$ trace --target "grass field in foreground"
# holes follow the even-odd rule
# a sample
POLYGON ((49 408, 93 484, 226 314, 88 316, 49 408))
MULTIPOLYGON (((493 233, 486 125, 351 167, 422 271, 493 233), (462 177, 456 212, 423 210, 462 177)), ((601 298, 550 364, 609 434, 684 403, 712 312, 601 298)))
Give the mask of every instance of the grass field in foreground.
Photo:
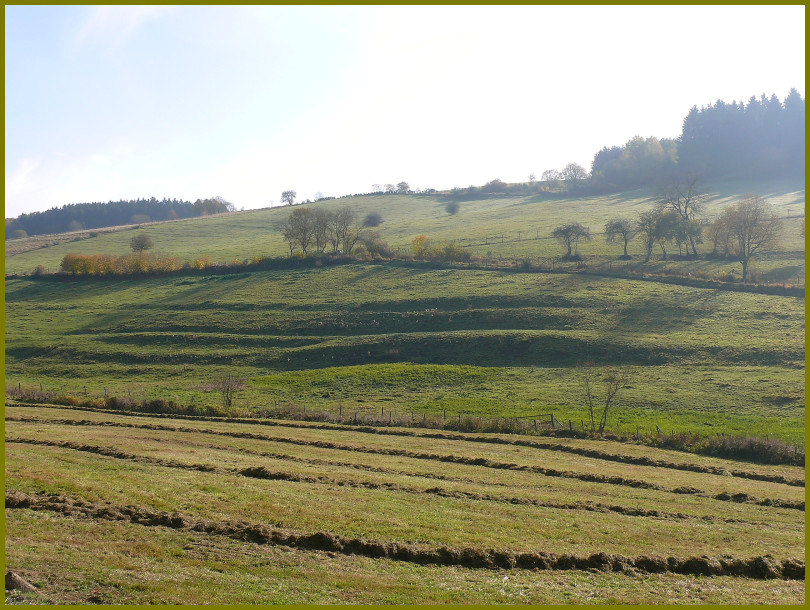
POLYGON ((6 280, 6 384, 90 396, 115 395, 139 400, 161 398, 184 404, 219 404, 220 396, 210 388, 215 376, 230 373, 245 380, 245 388, 237 393, 235 405, 241 409, 287 404, 333 412, 441 414, 481 417, 512 417, 554 412, 557 419, 578 423, 587 418, 579 363, 592 360, 599 372, 607 365, 626 365, 631 378, 619 395, 612 428, 655 430, 774 436, 798 445, 804 445, 804 300, 591 276, 452 269, 432 270, 358 264, 332 268, 243 273, 220 276, 60 282, 18 279, 6 280))
MULTIPOLYGON (((742 472, 777 473, 804 482, 802 467, 765 467, 602 441, 598 445, 604 455, 634 451, 662 462, 722 466, 730 474, 718 475, 660 466, 635 466, 554 449, 484 442, 463 433, 452 439, 384 435, 286 422, 259 425, 115 415, 52 408, 7 406, 5 427, 6 527, 6 565, 31 579, 54 602, 195 603, 203 599, 217 603, 296 602, 568 602, 627 603, 671 601, 714 603, 803 603, 804 581, 700 576, 670 573, 603 573, 578 570, 485 569, 466 566, 463 553, 450 565, 427 565, 385 558, 385 549, 396 543, 422 549, 468 549, 467 558, 489 549, 511 552, 677 558, 729 555, 741 560, 771 554, 773 561, 804 560, 804 511, 758 504, 761 500, 804 501, 804 487, 744 478, 742 472), (237 540, 248 527, 271 527, 292 537, 322 533, 308 543, 267 544, 237 540), (380 556, 325 550, 332 539, 377 541, 380 556), (9 507, 9 497, 30 499, 29 507, 9 507), (155 519, 163 513, 175 519, 160 525, 155 519), (728 494, 744 494, 741 501, 728 501, 728 494)), ((572 447, 596 441, 560 440, 572 447)))

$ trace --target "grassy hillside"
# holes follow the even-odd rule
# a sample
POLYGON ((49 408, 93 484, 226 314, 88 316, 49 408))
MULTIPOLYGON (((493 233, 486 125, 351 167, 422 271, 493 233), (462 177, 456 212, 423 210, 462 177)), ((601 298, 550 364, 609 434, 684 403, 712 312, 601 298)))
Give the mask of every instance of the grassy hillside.
POLYGON ((559 420, 587 420, 580 362, 593 361, 599 370, 608 365, 626 365, 631 379, 620 395, 621 407, 611 425, 711 433, 773 435, 803 445, 804 430, 804 299, 729 292, 597 276, 458 269, 435 270, 386 265, 358 264, 337 267, 207 276, 104 281, 15 279, 6 281, 6 387, 23 386, 98 396, 106 393, 138 399, 165 398, 185 404, 217 404, 222 398, 210 388, 216 376, 229 373, 246 380, 246 388, 237 394, 237 406, 254 408, 287 404, 336 412, 343 409, 365 413, 394 410, 403 413, 511 417, 553 412, 559 420))
MULTIPOLYGON (((362 218, 370 212, 379 212, 384 222, 375 229, 394 248, 410 251, 412 239, 422 233, 435 240, 456 240, 478 256, 545 259, 565 254, 562 246, 548 237, 555 226, 567 222, 580 222, 596 233, 601 232, 607 219, 616 216, 631 218, 654 205, 657 194, 652 188, 594 197, 565 196, 548 192, 529 196, 493 197, 460 202, 458 214, 450 216, 445 209, 446 200, 443 196, 399 195, 353 197, 306 205, 333 209, 347 204, 362 218)), ((100 254, 121 254, 129 251, 129 242, 135 233, 146 232, 153 241, 156 250, 186 260, 209 255, 214 262, 240 261, 258 256, 283 256, 289 253, 278 227, 290 213, 290 207, 276 208, 133 227, 117 232, 106 232, 74 242, 41 237, 6 242, 6 273, 30 273, 38 264, 55 271, 65 253, 100 254), (28 251, 34 245, 46 246, 28 251)), ((707 185, 708 201, 706 216, 715 215, 725 206, 749 192, 765 196, 785 219, 785 235, 778 253, 759 256, 758 269, 768 280, 803 284, 804 266, 804 244, 799 232, 799 222, 804 213, 804 184, 793 181, 720 183, 707 185)), ((702 261, 654 261, 651 270, 674 266, 694 272, 740 271, 734 262, 702 261)), ((618 260, 621 247, 606 244, 601 235, 596 235, 593 241, 580 244, 580 252, 589 260, 618 260)), ((638 258, 641 253, 641 244, 632 242, 630 252, 638 258)), ((69 238, 90 236, 86 233, 69 238)))
POLYGON ((252 425, 204 420, 140 417, 38 407, 5 407, 6 568, 18 571, 41 591, 28 599, 61 603, 425 603, 429 602, 488 603, 656 603, 661 601, 699 603, 802 603, 804 596, 804 468, 743 464, 603 441, 563 441, 554 447, 514 445, 512 437, 456 434, 452 438, 405 430, 371 431, 273 420, 252 425), (615 460, 628 452, 649 459, 648 465, 630 465, 615 460), (778 473, 785 482, 757 480, 778 473), (571 451, 584 448, 594 450, 589 458, 571 451))

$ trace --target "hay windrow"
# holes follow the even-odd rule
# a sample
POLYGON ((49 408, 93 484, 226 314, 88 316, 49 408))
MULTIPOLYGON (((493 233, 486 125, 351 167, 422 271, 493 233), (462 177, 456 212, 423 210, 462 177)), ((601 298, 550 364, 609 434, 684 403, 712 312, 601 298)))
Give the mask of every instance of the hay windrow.
POLYGON ((309 551, 323 551, 424 564, 451 565, 476 569, 573 570, 626 573, 631 576, 640 573, 674 573, 708 577, 717 576, 733 576, 757 579, 804 579, 804 561, 797 559, 779 560, 767 555, 745 559, 725 556, 719 558, 706 556, 685 558, 641 556, 634 558, 600 552, 585 556, 547 552, 528 552, 516 553, 506 549, 458 548, 418 546, 396 542, 343 537, 327 532, 299 533, 252 523, 196 521, 177 513, 169 513, 130 506, 119 507, 98 505, 56 494, 28 494, 17 491, 7 491, 5 497, 6 509, 46 510, 77 518, 127 521, 145 526, 186 530, 224 536, 256 544, 278 545, 309 551))
POLYGON ((235 418, 158 413, 148 413, 87 407, 72 407, 73 410, 81 410, 127 416, 245 424, 272 427, 282 427, 299 429, 356 432, 381 435, 461 441, 475 443, 510 445, 563 452, 608 461, 637 465, 732 477, 784 484, 790 486, 805 487, 804 479, 791 479, 784 476, 748 471, 654 459, 647 456, 633 456, 567 445, 562 443, 548 441, 443 432, 419 432, 414 430, 396 429, 363 425, 320 423, 300 423, 288 420, 280 421, 269 419, 235 418))
MULTIPOLYGON (((324 449, 403 457, 485 467, 494 469, 530 472, 550 477, 559 477, 595 483, 617 485, 680 494, 686 494, 711 498, 722 501, 743 502, 764 506, 772 506, 805 511, 804 501, 791 501, 769 498, 762 499, 747 495, 741 501, 738 494, 734 496, 722 493, 712 496, 701 490, 690 487, 671 488, 654 483, 625 477, 557 470, 540 466, 520 465, 514 463, 498 462, 481 457, 476 458, 449 454, 437 454, 389 448, 385 449, 342 444, 329 441, 310 441, 280 436, 273 436, 248 432, 224 431, 157 424, 137 424, 129 422, 119 422, 61 419, 37 419, 38 422, 62 425, 116 427, 161 431, 212 435, 315 447, 324 449)), ((13 417, 5 421, 15 421, 13 417)))
POLYGON ((709 515, 701 517, 652 509, 635 508, 590 501, 554 502, 522 497, 516 497, 451 490, 438 486, 422 488, 384 482, 358 481, 321 476, 316 477, 301 474, 267 469, 263 466, 255 466, 238 469, 224 469, 208 464, 188 464, 175 461, 136 455, 108 448, 66 441, 56 441, 15 438, 6 438, 4 442, 64 448, 116 458, 146 463, 172 468, 222 474, 230 474, 259 479, 301 483, 318 484, 393 491, 414 494, 429 494, 441 497, 475 501, 494 502, 560 510, 570 510, 620 514, 624 516, 679 520, 698 519, 709 522, 717 520, 729 523, 743 523, 747 521, 733 518, 717 518, 709 515))

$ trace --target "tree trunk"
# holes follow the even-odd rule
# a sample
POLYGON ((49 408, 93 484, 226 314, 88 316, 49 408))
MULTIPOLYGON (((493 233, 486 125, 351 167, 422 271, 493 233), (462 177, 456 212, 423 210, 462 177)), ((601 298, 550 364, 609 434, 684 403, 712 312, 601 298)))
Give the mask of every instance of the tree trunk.
POLYGON ((693 238, 690 234, 689 239, 693 255, 696 259, 697 255, 696 248, 693 238))
POLYGON ((748 265, 749 262, 747 258, 744 258, 741 260, 743 271, 742 277, 743 281, 743 285, 745 286, 747 281, 748 265))

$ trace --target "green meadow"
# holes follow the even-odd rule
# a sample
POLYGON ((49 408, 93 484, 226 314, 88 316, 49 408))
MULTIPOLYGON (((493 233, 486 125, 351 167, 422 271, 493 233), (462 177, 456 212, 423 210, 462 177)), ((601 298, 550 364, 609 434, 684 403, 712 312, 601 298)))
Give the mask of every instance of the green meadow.
POLYGON ((6 603, 653 603, 804 603, 804 467, 795 463, 734 460, 644 444, 662 433, 680 438, 759 437, 758 447, 805 447, 804 297, 795 288, 804 286, 804 184, 712 184, 705 215, 711 217, 749 191, 765 195, 785 222, 782 242, 754 262, 756 283, 790 285, 793 296, 736 291, 728 284, 663 282, 661 274, 714 278, 740 274, 738 262, 655 255, 645 264, 638 243, 631 242, 629 262, 599 234, 608 217, 633 217, 656 203, 653 190, 598 197, 567 197, 552 193, 461 201, 457 215, 447 214, 443 196, 365 196, 318 203, 383 216, 377 233, 401 255, 398 259, 309 263, 282 269, 234 268, 131 278, 90 278, 30 274, 38 264, 54 272, 65 254, 124 254, 134 234, 147 233, 162 254, 231 263, 289 254, 278 227, 291 212, 286 208, 6 242, 5 296, 5 412, 6 564, 39 589, 35 594, 7 593, 6 603), (591 371, 597 408, 605 398, 605 375, 617 368, 626 374, 608 418, 607 437, 548 438, 528 425, 535 420, 581 430, 588 420, 584 373, 591 371), (443 265, 406 260, 413 238, 423 234, 435 241, 455 241, 474 253, 474 265, 443 265), (562 262, 563 246, 548 237, 564 221, 590 225, 595 239, 580 244, 581 261, 562 262), (461 423, 524 422, 526 434, 510 434, 461 423), (171 413, 150 414, 120 411, 143 400, 171 413), (232 406, 224 408, 221 381, 232 380, 232 406), (118 411, 98 409, 104 397, 121 399, 118 411), (20 402, 21 396, 37 402, 60 398, 74 407, 20 402), (200 417, 213 410, 236 418, 200 417))
POLYGON ((336 267, 203 276, 94 281, 21 278, 6 281, 6 383, 92 397, 107 394, 141 399, 166 398, 182 404, 218 404, 221 398, 210 386, 216 377, 229 374, 245 380, 234 405, 249 409, 287 405, 333 412, 438 414, 486 417, 523 417, 542 413, 579 423, 587 417, 580 365, 592 361, 598 370, 613 364, 628 368, 629 382, 619 395, 613 426, 709 433, 772 435, 803 445, 804 409, 804 299, 706 289, 598 276, 467 269, 416 269, 405 266, 360 263, 336 267))

